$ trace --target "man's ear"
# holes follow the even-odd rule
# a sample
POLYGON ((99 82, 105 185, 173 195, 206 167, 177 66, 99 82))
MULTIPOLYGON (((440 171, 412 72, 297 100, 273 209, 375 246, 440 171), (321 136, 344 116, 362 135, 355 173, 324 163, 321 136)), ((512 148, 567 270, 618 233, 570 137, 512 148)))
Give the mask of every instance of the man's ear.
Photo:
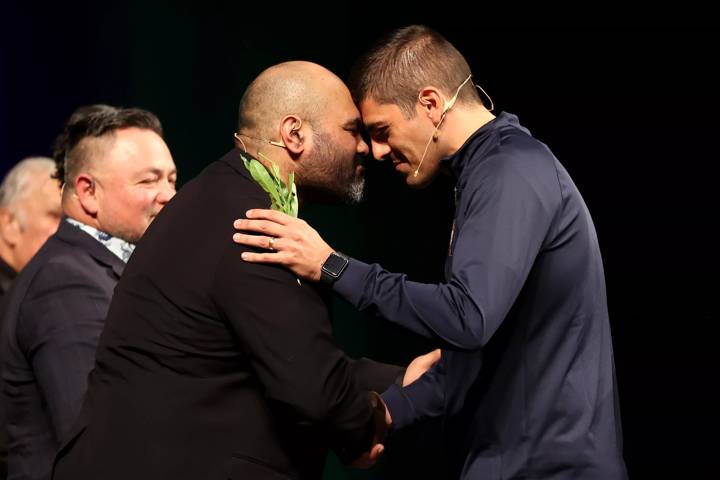
POLYGON ((303 121, 298 115, 293 114, 284 116, 280 124, 280 135, 285 146, 291 156, 298 156, 304 151, 307 132, 307 126, 303 126, 303 121))
POLYGON ((427 116, 435 123, 439 122, 446 104, 444 97, 436 87, 430 86, 426 86, 419 91, 416 107, 420 115, 427 116))
POLYGON ((21 240, 21 232, 20 223, 15 214, 6 208, 0 208, 0 236, 8 245, 13 246, 17 245, 21 240))
POLYGON ((93 177, 85 173, 80 173, 75 180, 75 194, 78 198, 80 204, 84 211, 89 215, 95 217, 98 211, 98 202, 96 188, 96 183, 93 177))

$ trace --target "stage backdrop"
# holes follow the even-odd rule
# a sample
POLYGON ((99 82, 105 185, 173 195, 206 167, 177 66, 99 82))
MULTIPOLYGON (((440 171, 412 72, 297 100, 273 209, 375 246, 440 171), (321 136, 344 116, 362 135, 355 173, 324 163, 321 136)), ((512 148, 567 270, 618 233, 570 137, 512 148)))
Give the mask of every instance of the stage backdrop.
MULTIPOLYGON (((135 1, 128 3, 88 3, 79 9, 58 5, 3 5, 0 152, 3 172, 24 156, 50 153, 52 140, 74 107, 99 102, 147 108, 160 116, 183 184, 232 147, 238 101, 249 81, 268 65, 291 59, 318 61, 344 78, 356 57, 383 31, 411 23, 425 23, 440 30, 465 54, 478 81, 492 97, 498 109, 518 114, 522 123, 551 148, 575 180, 593 215, 604 257, 625 437, 625 455, 632 478, 700 478, 717 469, 717 370, 717 198, 713 165, 719 160, 715 141, 720 133, 716 47, 720 42, 717 26, 670 17, 657 21, 617 21, 623 14, 565 22, 552 18, 482 17, 459 10, 440 18, 397 12, 370 10, 338 3, 313 10, 306 5, 254 7, 205 2, 192 6, 135 1)), ((359 206, 304 206, 301 212, 337 249, 421 281, 439 282, 452 218, 452 192, 446 177, 424 191, 410 192, 387 165, 367 159, 367 201, 359 206)), ((337 340, 350 354, 403 364, 434 345, 382 321, 356 312, 338 299, 331 303, 337 340)), ((398 439, 379 466, 367 473, 344 468, 333 456, 328 462, 326 479, 443 478, 437 425, 429 424, 398 439)))

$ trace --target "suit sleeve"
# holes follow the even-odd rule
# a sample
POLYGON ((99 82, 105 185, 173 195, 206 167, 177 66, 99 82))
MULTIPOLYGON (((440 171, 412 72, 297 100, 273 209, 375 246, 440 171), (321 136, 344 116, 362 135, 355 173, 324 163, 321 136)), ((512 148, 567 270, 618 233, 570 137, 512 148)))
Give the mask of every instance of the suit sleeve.
POLYGON ((264 389, 265 396, 277 407, 304 422, 309 422, 324 431, 331 445, 344 461, 356 458, 370 447, 375 433, 375 419, 369 400, 369 393, 361 389, 355 379, 353 364, 334 343, 326 306, 312 286, 304 282, 300 283, 294 275, 282 268, 243 262, 240 256, 243 247, 231 244, 222 258, 214 280, 213 297, 220 314, 235 332, 264 389))
POLYGON ((33 281, 32 295, 24 300, 20 314, 18 340, 34 372, 51 420, 51 429, 58 443, 62 443, 79 414, 86 391, 88 374, 94 366, 97 343, 102 330, 109 303, 107 296, 92 278, 72 265, 51 263, 42 269, 33 281))
POLYGON ((464 219, 461 229, 457 232, 450 274, 447 283, 428 284, 411 281, 403 274, 390 273, 377 264, 371 265, 352 259, 343 275, 334 285, 334 290, 360 310, 366 309, 425 337, 440 340, 445 348, 456 350, 477 350, 487 343, 509 311, 521 289, 551 225, 560 197, 554 172, 539 180, 505 159, 496 159, 500 167, 472 181, 463 194, 468 200, 461 203, 464 219))
POLYGON ((375 361, 367 358, 362 358, 355 360, 351 360, 353 374, 360 388, 367 390, 372 390, 377 392, 381 392, 394 384, 402 385, 405 368, 398 366, 375 361))

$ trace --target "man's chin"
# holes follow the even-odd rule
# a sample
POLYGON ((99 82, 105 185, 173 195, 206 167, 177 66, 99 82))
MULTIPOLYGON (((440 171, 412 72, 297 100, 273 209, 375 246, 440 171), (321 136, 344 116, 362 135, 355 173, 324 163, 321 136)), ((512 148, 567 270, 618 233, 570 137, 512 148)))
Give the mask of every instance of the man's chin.
POLYGON ((148 218, 148 223, 147 221, 148 226, 154 221, 160 212, 161 211, 159 211, 155 213, 150 215, 148 218))
MULTIPOLYGON (((357 204, 362 200, 365 182, 363 178, 355 181, 348 185, 346 189, 340 190, 333 188, 329 188, 325 185, 321 187, 314 186, 298 187, 300 199, 304 202, 319 204, 333 205, 342 204, 357 204)), ((335 187, 343 184, 343 182, 339 182, 331 186, 335 187)))
POLYGON ((422 189, 428 187, 432 182, 433 178, 422 174, 420 171, 416 177, 415 175, 415 171, 413 170, 408 172, 401 172, 405 177, 405 181, 408 186, 413 189, 422 189))
POLYGON ((346 203, 351 204, 356 204, 360 203, 363 199, 365 184, 365 179, 361 177, 350 184, 345 194, 345 199, 346 203))

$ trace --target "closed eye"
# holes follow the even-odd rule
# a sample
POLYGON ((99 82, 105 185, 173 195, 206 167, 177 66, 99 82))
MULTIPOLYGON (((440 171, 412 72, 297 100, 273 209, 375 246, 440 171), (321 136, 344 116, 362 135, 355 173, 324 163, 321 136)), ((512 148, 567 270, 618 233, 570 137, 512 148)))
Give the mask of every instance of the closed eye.
POLYGON ((358 136, 361 132, 362 127, 362 123, 359 118, 357 118, 352 120, 348 121, 343 125, 343 129, 349 132, 354 136, 358 136))
POLYGON ((379 141, 383 141, 387 139, 389 135, 389 130, 387 126, 383 126, 375 129, 371 132, 371 136, 374 140, 379 141))

